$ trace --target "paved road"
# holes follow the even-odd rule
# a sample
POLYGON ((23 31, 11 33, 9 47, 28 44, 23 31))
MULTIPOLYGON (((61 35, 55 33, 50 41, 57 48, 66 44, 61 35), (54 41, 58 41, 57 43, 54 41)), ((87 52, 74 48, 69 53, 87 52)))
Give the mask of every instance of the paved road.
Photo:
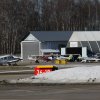
POLYGON ((21 85, 0 85, 0 100, 100 100, 100 85, 41 85, 43 86, 39 85, 25 85, 19 84, 21 85))

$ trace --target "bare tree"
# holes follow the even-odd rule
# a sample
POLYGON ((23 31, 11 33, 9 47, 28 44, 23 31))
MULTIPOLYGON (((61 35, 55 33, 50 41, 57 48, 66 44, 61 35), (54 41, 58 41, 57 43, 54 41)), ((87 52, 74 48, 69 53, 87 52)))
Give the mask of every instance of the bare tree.
POLYGON ((0 0, 0 54, 16 53, 20 53, 20 43, 23 38, 29 34, 29 31, 69 31, 73 31, 78 30, 76 31, 83 30, 100 30, 100 0, 0 0))

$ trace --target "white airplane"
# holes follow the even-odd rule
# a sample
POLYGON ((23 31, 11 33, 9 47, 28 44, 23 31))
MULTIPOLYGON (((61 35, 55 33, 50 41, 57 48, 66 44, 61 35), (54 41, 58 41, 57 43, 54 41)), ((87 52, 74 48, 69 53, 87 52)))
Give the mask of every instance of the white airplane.
POLYGON ((10 55, 3 55, 5 56, 0 56, 0 65, 13 65, 17 63, 18 61, 22 60, 22 59, 16 56, 10 55))
POLYGON ((100 60, 100 59, 93 57, 85 57, 81 59, 82 64, 83 63, 88 62, 99 62, 100 60))
POLYGON ((60 56, 55 59, 61 60, 59 59, 64 59, 69 61, 72 60, 73 56, 74 55, 69 54, 71 55, 60 56))

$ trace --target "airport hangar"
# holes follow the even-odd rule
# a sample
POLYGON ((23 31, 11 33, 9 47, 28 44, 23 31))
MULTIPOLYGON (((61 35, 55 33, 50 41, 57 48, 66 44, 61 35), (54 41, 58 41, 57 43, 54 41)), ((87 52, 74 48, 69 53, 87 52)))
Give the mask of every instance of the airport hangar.
MULTIPOLYGON (((72 48, 84 47, 87 48, 87 51, 86 51, 88 55, 91 54, 99 53, 100 51, 100 31, 31 31, 27 37, 22 41, 21 42, 21 58, 25 60, 30 56, 43 56, 44 54, 55 53, 56 54, 60 53, 60 49, 61 47, 72 48)), ((72 51, 74 51, 73 49, 72 51)))

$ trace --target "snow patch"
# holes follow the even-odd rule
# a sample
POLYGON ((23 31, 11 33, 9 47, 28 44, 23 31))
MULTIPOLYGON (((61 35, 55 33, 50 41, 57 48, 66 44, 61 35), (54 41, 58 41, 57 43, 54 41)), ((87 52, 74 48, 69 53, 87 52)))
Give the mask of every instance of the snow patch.
POLYGON ((11 83, 100 83, 100 66, 95 66, 89 67, 85 66, 85 67, 80 66, 80 67, 71 68, 63 69, 58 70, 46 73, 40 74, 36 76, 33 76, 29 78, 22 79, 16 80, 12 80, 11 83))
POLYGON ((87 67, 78 67, 74 68, 64 69, 59 70, 48 73, 46 73, 35 76, 35 78, 41 79, 45 80, 44 79, 48 81, 51 81, 49 80, 61 83, 84 83, 88 82, 86 83, 91 82, 100 82, 100 66, 89 67, 85 66, 87 67))

